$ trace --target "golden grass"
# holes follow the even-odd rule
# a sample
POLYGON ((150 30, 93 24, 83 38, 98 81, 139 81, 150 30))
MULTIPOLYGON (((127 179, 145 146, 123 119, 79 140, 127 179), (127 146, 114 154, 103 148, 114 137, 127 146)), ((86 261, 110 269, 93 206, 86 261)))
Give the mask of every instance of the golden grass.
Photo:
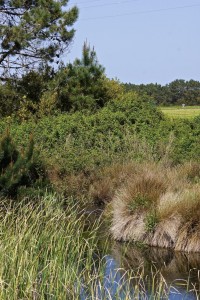
POLYGON ((127 183, 128 178, 134 174, 136 174, 138 168, 136 163, 132 162, 133 163, 121 164, 115 164, 104 168, 95 176, 91 182, 89 190, 89 198, 96 204, 106 204, 110 202, 114 195, 115 191, 121 187, 126 181, 127 183))
POLYGON ((188 163, 178 167, 170 168, 166 168, 162 165, 149 163, 138 165, 137 172, 131 176, 127 182, 116 192, 112 200, 113 214, 111 231, 114 238, 118 240, 131 241, 140 241, 154 246, 178 248, 178 250, 191 251, 200 251, 200 171, 200 166, 196 163, 188 163))
POLYGON ((161 110, 167 117, 172 118, 185 118, 190 119, 200 115, 200 106, 187 106, 183 108, 181 106, 177 107, 173 107, 174 106, 170 107, 161 107, 161 110))

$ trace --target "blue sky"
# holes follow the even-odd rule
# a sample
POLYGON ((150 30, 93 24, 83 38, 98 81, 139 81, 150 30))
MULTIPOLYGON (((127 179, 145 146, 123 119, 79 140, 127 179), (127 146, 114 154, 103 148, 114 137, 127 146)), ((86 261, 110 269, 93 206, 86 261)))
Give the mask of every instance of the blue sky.
POLYGON ((75 5, 79 6, 80 12, 79 19, 74 26, 76 30, 74 41, 70 48, 70 52, 67 56, 67 61, 72 61, 77 57, 81 57, 82 46, 86 39, 95 48, 99 62, 106 68, 106 75, 110 78, 118 78, 121 82, 142 83, 155 83, 166 84, 176 79, 183 79, 187 80, 191 79, 200 80, 200 0, 106 0, 71 0, 68 7, 75 5))

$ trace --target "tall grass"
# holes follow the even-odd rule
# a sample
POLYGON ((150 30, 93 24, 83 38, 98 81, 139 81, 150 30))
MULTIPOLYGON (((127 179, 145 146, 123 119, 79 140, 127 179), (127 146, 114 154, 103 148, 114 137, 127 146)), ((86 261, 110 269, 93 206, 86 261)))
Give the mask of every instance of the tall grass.
POLYGON ((113 266, 112 260, 107 254, 105 256, 106 240, 105 238, 100 252, 99 243, 99 234, 100 218, 96 216, 91 225, 78 206, 73 199, 68 199, 68 203, 62 201, 55 195, 45 195, 38 204, 33 202, 17 204, 1 200, 0 210, 0 299, 4 300, 11 299, 17 300, 22 299, 31 299, 35 300, 52 299, 82 299, 86 300, 123 299, 149 299, 148 295, 156 294, 157 299, 164 297, 168 300, 169 289, 165 281, 160 272, 153 272, 148 279, 142 268, 127 271, 119 266, 113 266), (155 283, 149 286, 149 282, 155 283))
POLYGON ((5 204, 1 206, 0 220, 0 233, 1 237, 0 256, 0 299, 66 299, 67 295, 71 299, 76 298, 80 294, 81 284, 80 278, 86 276, 87 272, 90 272, 93 264, 93 254, 96 248, 97 241, 96 236, 98 222, 91 227, 89 233, 84 229, 85 222, 82 216, 77 217, 78 213, 78 207, 72 203, 68 203, 67 209, 63 210, 62 204, 57 197, 51 195, 43 198, 39 204, 22 204, 13 206, 5 204))

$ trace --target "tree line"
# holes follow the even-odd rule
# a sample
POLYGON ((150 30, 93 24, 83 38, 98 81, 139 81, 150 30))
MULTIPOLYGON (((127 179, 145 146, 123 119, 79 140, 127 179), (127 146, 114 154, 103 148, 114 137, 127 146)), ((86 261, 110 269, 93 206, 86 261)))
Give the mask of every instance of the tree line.
POLYGON ((107 102, 121 97, 125 92, 135 92, 139 95, 146 95, 158 105, 200 105, 200 82, 193 80, 188 81, 182 80, 176 80, 164 86, 157 84, 138 85, 130 83, 121 84, 118 80, 108 79, 105 74, 105 69, 98 61, 95 50, 89 44, 84 43, 81 58, 67 64, 62 61, 66 58, 66 53, 73 39, 75 32, 73 26, 78 17, 78 7, 67 8, 68 0, 0 0, 0 117, 9 116, 18 118, 22 121, 33 116, 40 117, 58 112, 88 111, 93 112, 100 108, 104 107, 107 102))
POLYGON ((186 81, 182 79, 177 79, 168 84, 164 85, 158 84, 157 83, 143 84, 138 85, 130 83, 125 83, 124 86, 127 91, 135 91, 140 94, 146 94, 152 97, 157 105, 183 105, 181 104, 190 105, 200 105, 200 82, 193 80, 186 81))

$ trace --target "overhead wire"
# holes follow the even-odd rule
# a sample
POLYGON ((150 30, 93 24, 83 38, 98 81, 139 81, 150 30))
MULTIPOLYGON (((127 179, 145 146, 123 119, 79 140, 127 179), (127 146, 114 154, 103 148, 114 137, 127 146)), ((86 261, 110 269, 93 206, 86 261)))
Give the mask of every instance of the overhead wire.
POLYGON ((104 4, 106 3, 94 5, 90 6, 80 7, 82 9, 93 8, 98 7, 102 7, 116 5, 131 3, 138 1, 140 0, 124 0, 126 1, 121 1, 108 3, 104 4))
POLYGON ((80 1, 81 0, 72 2, 70 0, 69 4, 76 5, 83 4, 81 3, 85 3, 98 2, 103 0, 94 0, 80 1))
POLYGON ((154 9, 151 10, 135 11, 127 13, 124 13, 112 15, 103 16, 95 17, 86 18, 82 18, 80 19, 84 21, 91 20, 96 20, 101 19, 114 18, 123 16, 138 15, 143 14, 147 14, 156 12, 160 12, 174 10, 183 9, 187 8, 200 7, 200 3, 198 4, 194 4, 182 6, 170 7, 166 8, 154 9))

